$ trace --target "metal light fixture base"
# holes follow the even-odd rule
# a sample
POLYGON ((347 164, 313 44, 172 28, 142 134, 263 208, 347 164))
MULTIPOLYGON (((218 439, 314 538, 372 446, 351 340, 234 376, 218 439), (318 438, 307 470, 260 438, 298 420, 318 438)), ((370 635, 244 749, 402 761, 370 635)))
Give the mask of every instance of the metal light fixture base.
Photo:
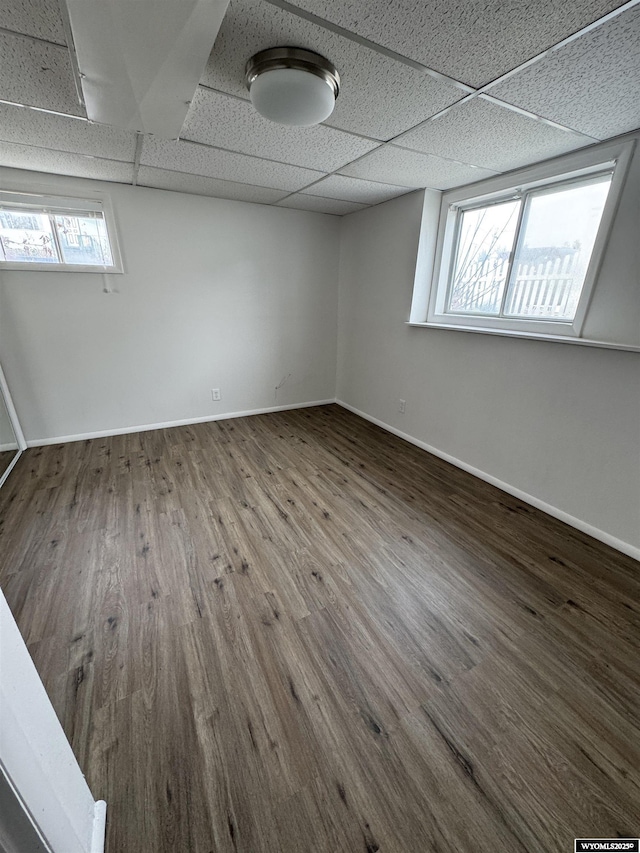
POLYGON ((264 72, 283 69, 294 69, 310 73, 323 79, 331 88, 336 99, 340 90, 340 77, 338 72, 331 62, 321 55, 307 49, 296 47, 277 47, 260 51, 248 60, 245 70, 245 85, 249 90, 252 83, 264 72))

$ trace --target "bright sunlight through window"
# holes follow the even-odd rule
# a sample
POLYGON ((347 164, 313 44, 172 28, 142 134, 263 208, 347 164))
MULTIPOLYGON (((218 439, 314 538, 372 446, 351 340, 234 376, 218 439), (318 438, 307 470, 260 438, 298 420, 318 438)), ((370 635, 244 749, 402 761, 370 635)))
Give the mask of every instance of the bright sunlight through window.
POLYGON ((539 318, 570 322, 574 319, 611 182, 611 173, 585 180, 530 192, 518 199, 460 211, 459 235, 447 307, 449 313, 467 313, 503 317, 539 318))
POLYGON ((448 190, 441 197, 437 238, 433 232, 433 212, 424 220, 415 282, 410 322, 419 325, 437 325, 464 331, 543 337, 580 338, 590 307, 610 229, 632 155, 634 143, 623 141, 595 146, 465 187, 448 190))
POLYGON ((82 271, 115 272, 120 271, 119 260, 114 256, 113 229, 108 228, 106 213, 102 202, 79 199, 62 199, 16 193, 0 193, 0 266, 12 269, 60 269, 82 271))

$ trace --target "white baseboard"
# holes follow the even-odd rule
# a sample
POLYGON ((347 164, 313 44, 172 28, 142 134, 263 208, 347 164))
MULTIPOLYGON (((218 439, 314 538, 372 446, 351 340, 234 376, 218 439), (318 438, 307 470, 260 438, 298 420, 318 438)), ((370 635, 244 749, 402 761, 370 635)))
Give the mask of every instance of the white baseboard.
POLYGON ((358 409, 343 401, 336 399, 337 404, 368 421, 428 452, 483 480, 509 494, 561 521, 635 559, 640 561, 640 549, 601 530, 571 515, 556 507, 450 455, 358 409))
POLYGON ((617 538, 560 509, 497 478, 364 412, 339 399, 335 398, 316 401, 235 412, 181 420, 142 425, 27 441, 27 447, 35 447, 173 427, 229 419, 336 403, 344 408, 418 447, 495 486, 505 492, 531 505, 625 554, 640 561, 640 548, 617 538))
POLYGON ((270 413, 331 404, 336 402, 335 398, 330 399, 263 408, 237 412, 232 412, 164 422, 109 429, 78 434, 28 440, 27 447, 35 447, 73 442, 118 435, 135 433, 215 421, 245 417, 253 415, 270 413))
POLYGON ((22 451, 16 451, 13 458, 5 470, 0 475, 0 488, 8 477, 14 466, 15 466, 22 451))
POLYGON ((106 815, 107 805, 104 800, 97 800, 94 805, 94 810, 93 827, 90 853, 104 853, 106 832, 106 815))

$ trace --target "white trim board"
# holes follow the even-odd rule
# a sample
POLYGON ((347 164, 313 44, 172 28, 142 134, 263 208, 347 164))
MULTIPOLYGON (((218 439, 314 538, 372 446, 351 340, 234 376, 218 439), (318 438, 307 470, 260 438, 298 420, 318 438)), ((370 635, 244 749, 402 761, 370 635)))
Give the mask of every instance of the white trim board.
POLYGON ((300 403, 234 412, 149 424, 131 426, 56 437, 27 440, 26 445, 30 448, 85 440, 175 427, 251 416, 318 406, 332 404, 337 402, 335 398, 330 399, 300 403))
POLYGON ((44 688, 4 595, 0 591, 0 645, 4 651, 0 673, 0 770, 16 796, 16 806, 32 824, 50 853, 103 853, 106 803, 96 804, 79 765, 44 688))
POLYGON ((640 561, 640 549, 631 544, 617 538, 569 514, 558 508, 452 456, 348 404, 340 399, 335 399, 337 404, 368 421, 426 451, 444 460, 557 519, 627 555, 640 561))
POLYGON ((13 458, 7 467, 4 471, 0 476, 0 487, 4 484, 10 473, 16 464, 23 451, 21 450, 16 452, 13 458))
POLYGON ((526 333, 508 329, 495 329, 456 325, 457 324, 406 321, 405 325, 412 327, 449 330, 522 339, 551 342, 630 352, 640 352, 640 346, 582 338, 573 338, 547 334, 526 333))
POLYGON ((94 806, 94 810, 91 843, 90 853, 104 853, 106 837, 106 823, 107 805, 105 800, 96 800, 94 806))
POLYGON ((22 451, 27 447, 26 443, 17 414, 1 364, 0 365, 0 397, 3 397, 16 440, 18 444, 18 448, 22 451))

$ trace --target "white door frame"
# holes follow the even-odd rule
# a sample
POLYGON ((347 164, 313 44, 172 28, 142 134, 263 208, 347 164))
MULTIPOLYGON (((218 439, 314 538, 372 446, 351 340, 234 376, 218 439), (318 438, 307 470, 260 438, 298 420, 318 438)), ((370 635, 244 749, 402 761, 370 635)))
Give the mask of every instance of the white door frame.
POLYGON ((18 448, 10 464, 0 476, 0 487, 2 485, 17 462, 21 454, 27 447, 26 441, 23 434, 4 374, 0 364, 0 394, 4 399, 11 424, 15 435, 18 448))
POLYGON ((0 770, 8 781, 25 813, 50 853, 104 853, 106 802, 94 800, 34 665, 4 596, 0 590, 0 770))

